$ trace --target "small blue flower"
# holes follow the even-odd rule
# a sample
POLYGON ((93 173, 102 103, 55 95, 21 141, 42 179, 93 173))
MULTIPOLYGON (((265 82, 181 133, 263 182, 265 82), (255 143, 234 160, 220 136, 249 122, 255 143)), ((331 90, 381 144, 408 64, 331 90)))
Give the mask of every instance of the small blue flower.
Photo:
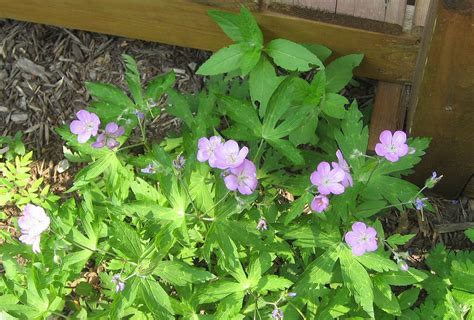
POLYGON ((112 278, 111 281, 114 285, 115 283, 115 292, 121 292, 123 291, 125 287, 125 284, 122 280, 121 282, 120 276, 119 274, 115 274, 112 278))
POLYGON ((154 166, 150 163, 148 166, 142 169, 141 170, 142 173, 151 174, 157 173, 156 172, 156 170, 154 166))
POLYGON ((423 200, 425 199, 417 198, 414 203, 417 210, 422 210, 425 206, 426 208, 426 205, 423 200))
POLYGON ((288 295, 290 297, 296 297, 297 293, 295 292, 289 292, 288 295))
POLYGON ((138 110, 135 110, 134 114, 140 119, 144 119, 145 116, 144 113, 138 110))
POLYGON ((271 315, 273 319, 280 320, 282 320, 284 317, 283 311, 277 307, 276 306, 274 310, 273 310, 271 315))

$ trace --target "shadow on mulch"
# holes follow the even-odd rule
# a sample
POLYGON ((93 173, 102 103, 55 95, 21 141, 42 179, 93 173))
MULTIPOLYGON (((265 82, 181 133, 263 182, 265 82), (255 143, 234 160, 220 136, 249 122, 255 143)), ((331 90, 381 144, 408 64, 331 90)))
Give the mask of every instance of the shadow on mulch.
MULTIPOLYGON (((177 87, 180 91, 195 92, 202 87, 202 79, 194 75, 197 66, 209 57, 209 52, 94 33, 28 23, 3 20, 0 24, 0 135, 13 135, 20 130, 25 133, 25 141, 29 150, 34 150, 37 160, 33 168, 34 175, 44 177, 46 183, 51 185, 55 194, 61 194, 72 185, 73 178, 79 167, 75 165, 63 173, 58 173, 56 169, 58 162, 64 158, 62 148, 63 142, 53 130, 58 127, 70 122, 77 111, 87 106, 91 99, 84 86, 85 81, 109 82, 125 89, 123 66, 121 55, 127 53, 136 59, 144 81, 173 69, 177 77, 177 87)), ((444 243, 449 249, 471 249, 472 245, 462 231, 473 224, 474 218, 474 202, 465 199, 454 202, 431 197, 431 201, 436 209, 436 213, 409 211, 405 213, 391 212, 382 218, 386 233, 417 234, 403 249, 409 250, 414 264, 437 243, 444 243)), ((349 87, 344 94, 353 98, 357 98, 365 116, 369 118, 374 92, 375 82, 367 79, 358 79, 358 84, 349 87)), ((150 135, 157 137, 163 136, 164 131, 175 129, 178 125, 175 120, 165 115, 150 127, 150 135)))

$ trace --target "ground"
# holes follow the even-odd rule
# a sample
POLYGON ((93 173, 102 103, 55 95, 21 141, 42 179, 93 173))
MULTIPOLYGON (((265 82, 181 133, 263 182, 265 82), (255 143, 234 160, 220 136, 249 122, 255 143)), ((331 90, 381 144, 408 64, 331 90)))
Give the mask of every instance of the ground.
MULTIPOLYGON (((53 129, 70 122, 74 117, 75 112, 87 106, 91 99, 84 86, 85 81, 100 81, 123 86, 124 82, 121 54, 126 53, 134 57, 145 80, 174 68, 177 75, 177 85, 180 90, 193 92, 201 87, 202 79, 194 75, 197 66, 209 56, 209 52, 87 32, 76 31, 42 25, 2 20, 0 24, 0 135, 11 135, 20 130, 24 132, 27 148, 35 152, 36 160, 32 170, 36 176, 44 176, 55 192, 62 192, 68 188, 77 169, 74 165, 64 173, 57 172, 57 165, 63 158, 62 148, 63 143, 53 129)), ((465 223, 474 221, 474 202, 467 199, 459 199, 454 202, 433 196, 429 199, 434 205, 436 213, 410 211, 403 213, 394 212, 382 218, 387 232, 416 233, 417 235, 406 247, 410 252, 414 263, 435 244, 441 242, 453 249, 471 247, 470 243, 461 231, 467 227, 465 223)), ((358 78, 359 86, 354 86, 344 94, 358 99, 360 105, 364 107, 370 105, 374 94, 374 82, 358 78)), ((154 128, 156 135, 177 125, 171 117, 165 115, 156 121, 154 128)))

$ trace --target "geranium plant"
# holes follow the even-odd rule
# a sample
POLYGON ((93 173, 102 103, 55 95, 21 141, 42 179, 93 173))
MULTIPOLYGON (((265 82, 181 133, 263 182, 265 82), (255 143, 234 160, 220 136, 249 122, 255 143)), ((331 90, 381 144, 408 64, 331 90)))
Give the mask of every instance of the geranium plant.
MULTIPOLYGON (((414 236, 396 234, 386 237, 379 218, 394 208, 432 208, 421 193, 441 179, 434 174, 422 189, 403 179, 420 160, 429 143, 429 138, 407 138, 404 132, 382 131, 375 155, 367 154, 368 130, 356 103, 339 94, 352 78, 352 71, 362 60, 361 53, 340 57, 324 65, 331 52, 327 47, 276 39, 264 44, 262 33, 249 11, 243 8, 239 14, 212 11, 210 15, 236 43, 218 51, 196 71, 208 77, 202 91, 190 94, 179 93, 173 87, 175 76, 172 72, 154 78, 143 89, 136 63, 130 56, 124 56, 129 94, 110 84, 87 83, 86 87, 95 100, 69 124, 57 130, 71 151, 64 155, 71 161, 88 164, 77 173, 67 201, 38 203, 23 207, 18 223, 22 234, 18 240, 12 237, 2 247, 1 255, 5 272, 0 285, 0 312, 20 318, 59 316, 78 318, 185 319, 268 319, 388 318, 418 314, 422 310, 412 307, 430 273, 412 267, 398 248, 414 236), (161 115, 162 109, 181 120, 181 131, 159 139, 148 134, 152 121, 161 115), (17 262, 18 255, 26 259, 25 265, 17 262)), ((461 305, 460 297, 452 294, 452 305, 461 305)))

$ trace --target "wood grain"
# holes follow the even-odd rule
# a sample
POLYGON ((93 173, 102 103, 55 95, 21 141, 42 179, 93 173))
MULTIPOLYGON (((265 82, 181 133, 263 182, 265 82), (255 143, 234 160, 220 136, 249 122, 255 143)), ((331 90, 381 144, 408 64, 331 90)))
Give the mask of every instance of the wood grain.
MULTIPOLYGON (((0 17, 67 27, 77 29, 165 43, 208 50, 215 50, 232 43, 207 15, 207 11, 213 7, 187 0, 100 0, 88 1, 62 0, 24 0, 18 1, 0 0, 0 17)), ((416 57, 418 37, 406 35, 396 36, 345 27, 268 12, 255 14, 267 40, 281 37, 300 42, 324 44, 333 50, 336 56, 359 52, 363 52, 365 56, 364 62, 357 70, 358 75, 391 82, 408 82, 412 79, 416 57)))
POLYGON ((474 50, 474 0, 450 1, 451 7, 445 6, 446 1, 438 0, 433 0, 433 4, 430 8, 417 66, 417 72, 414 83, 412 98, 409 111, 408 128, 411 136, 427 136, 433 139, 430 148, 420 164, 416 169, 415 181, 422 183, 434 170, 445 176, 434 190, 448 197, 458 197, 474 172, 474 50))
POLYGON ((406 0, 390 0, 387 5, 386 11, 385 14, 385 22, 390 23, 401 25, 403 25, 406 8, 407 2, 406 0))
POLYGON ((278 3, 307 8, 317 9, 322 11, 335 13, 336 9, 336 0, 275 0, 272 2, 278 3))
POLYGON ((415 13, 413 25, 416 27, 417 26, 424 26, 425 24, 426 19, 430 3, 431 0, 416 0, 415 5, 415 13))
POLYGON ((371 20, 384 21, 385 17, 385 4, 383 0, 355 0, 355 7, 354 16, 364 18, 370 19, 371 20))
POLYGON ((336 13, 345 15, 354 16, 355 8, 355 0, 338 0, 337 2, 336 13))
POLYGON ((402 129, 405 116, 405 110, 402 104, 403 85, 393 83, 379 82, 377 87, 370 124, 369 134, 369 144, 368 149, 373 151, 375 147, 375 144, 379 142, 379 136, 382 131, 387 130, 393 131, 402 129))

